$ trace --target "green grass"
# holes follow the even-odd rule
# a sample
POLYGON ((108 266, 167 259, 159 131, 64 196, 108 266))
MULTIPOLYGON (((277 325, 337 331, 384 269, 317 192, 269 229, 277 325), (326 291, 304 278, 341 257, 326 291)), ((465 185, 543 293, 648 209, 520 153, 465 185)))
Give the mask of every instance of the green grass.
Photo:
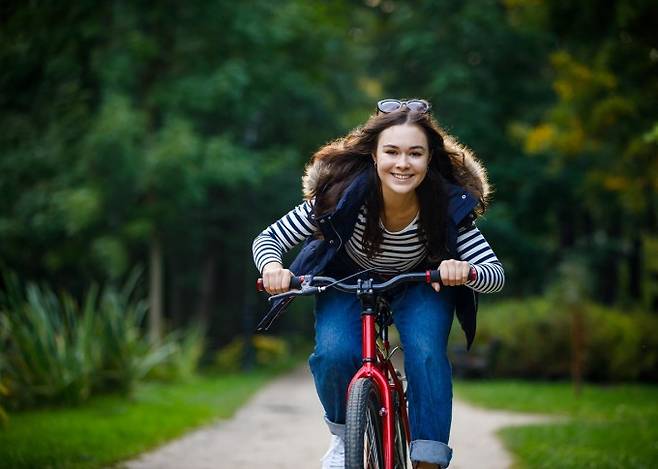
POLYGON ((270 378, 274 375, 274 371, 243 374, 198 377, 184 384, 146 383, 139 388, 130 400, 119 396, 102 396, 94 398, 77 408, 51 408, 12 414, 6 429, 0 429, 0 466, 13 468, 70 467, 80 468, 99 467, 130 457, 180 435, 185 431, 220 418, 227 418, 270 378))
POLYGON ((454 383, 456 395, 477 405, 498 409, 557 415, 566 417, 565 421, 559 423, 505 428, 498 432, 505 444, 516 456, 515 468, 658 468, 658 386, 643 385, 585 386, 581 395, 577 397, 569 383, 539 383, 515 381, 460 382, 454 383))

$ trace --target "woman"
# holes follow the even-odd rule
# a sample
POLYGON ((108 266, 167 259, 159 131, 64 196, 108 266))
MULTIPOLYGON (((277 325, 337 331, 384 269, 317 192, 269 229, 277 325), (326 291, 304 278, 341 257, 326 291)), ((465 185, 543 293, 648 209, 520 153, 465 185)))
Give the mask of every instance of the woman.
MULTIPOLYGON (((254 258, 269 294, 288 291, 291 275, 322 274, 338 277, 368 269, 383 277, 404 272, 439 268, 444 285, 457 288, 440 288, 440 284, 410 284, 392 291, 389 299, 404 350, 410 425, 412 439, 410 457, 416 468, 447 468, 452 454, 448 442, 451 420, 452 396, 451 368, 445 351, 455 308, 470 348, 474 335, 478 292, 498 292, 504 284, 503 267, 474 223, 475 218, 485 210, 489 190, 484 170, 474 156, 442 131, 429 113, 430 105, 426 100, 388 100, 378 102, 378 111, 362 126, 317 151, 307 166, 303 182, 305 201, 260 234, 253 242, 254 258), (282 254, 304 240, 306 244, 288 270, 281 263, 282 254), (474 282, 467 280, 472 265, 479 275, 474 282)), ((359 303, 355 295, 329 290, 316 300, 316 346, 309 363, 332 437, 332 445, 323 459, 323 468, 341 468, 344 464, 345 395, 350 379, 361 364, 361 328, 359 303)))

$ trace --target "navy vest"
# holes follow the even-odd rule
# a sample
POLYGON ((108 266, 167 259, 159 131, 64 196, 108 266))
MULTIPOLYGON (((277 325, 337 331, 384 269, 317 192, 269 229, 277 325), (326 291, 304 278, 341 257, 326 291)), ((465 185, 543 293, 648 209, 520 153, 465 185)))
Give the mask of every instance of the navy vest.
MULTIPOLYGON (((350 183, 333 210, 315 219, 323 236, 323 240, 309 237, 288 269, 296 275, 318 275, 325 272, 335 259, 339 253, 343 253, 343 245, 351 237, 360 209, 364 202, 369 188, 367 171, 363 171, 350 183)), ((478 202, 470 193, 461 187, 450 184, 448 188, 448 228, 447 239, 449 251, 456 254, 457 227, 468 218, 474 218, 473 212, 478 202)), ((455 289, 455 306, 458 319, 466 337, 467 349, 470 349, 475 335, 478 294, 466 286, 450 287, 455 289)), ((275 303, 258 326, 258 330, 266 330, 269 326, 294 298, 286 298, 275 303)))

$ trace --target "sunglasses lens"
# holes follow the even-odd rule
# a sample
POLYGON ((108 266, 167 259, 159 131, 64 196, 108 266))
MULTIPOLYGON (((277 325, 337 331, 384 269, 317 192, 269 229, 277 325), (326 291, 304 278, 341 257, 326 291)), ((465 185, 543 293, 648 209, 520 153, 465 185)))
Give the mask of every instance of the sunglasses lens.
POLYGON ((388 99, 390 100, 383 100, 378 103, 378 108, 381 112, 388 113, 392 112, 400 108, 401 106, 401 102, 396 100, 392 100, 388 99))
POLYGON ((409 110, 417 112, 427 112, 428 110, 428 106, 426 102, 419 100, 411 100, 406 103, 406 105, 409 109, 409 110))

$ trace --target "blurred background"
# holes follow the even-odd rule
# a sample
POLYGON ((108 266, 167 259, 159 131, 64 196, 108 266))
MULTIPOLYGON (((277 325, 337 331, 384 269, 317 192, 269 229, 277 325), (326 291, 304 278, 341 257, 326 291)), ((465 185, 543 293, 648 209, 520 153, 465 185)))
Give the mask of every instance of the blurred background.
POLYGON ((275 326, 272 335, 253 338, 251 332, 267 305, 253 288, 257 273, 251 258, 251 241, 261 230, 300 201, 303 166, 315 149, 366 120, 379 98, 428 98, 439 123, 482 158, 495 189, 492 206, 478 224, 507 269, 505 292, 482 300, 475 351, 465 356, 463 336, 455 325, 451 348, 456 375, 496 378, 655 383, 658 378, 658 5, 650 0, 587 1, 545 0, 337 0, 104 2, 82 1, 7 1, 0 6, 0 311, 0 412, 34 407, 44 403, 83 402, 96 393, 132 388, 144 379, 177 379, 194 373, 199 363, 218 370, 248 369, 307 349, 312 337, 312 302, 297 302, 275 326))

